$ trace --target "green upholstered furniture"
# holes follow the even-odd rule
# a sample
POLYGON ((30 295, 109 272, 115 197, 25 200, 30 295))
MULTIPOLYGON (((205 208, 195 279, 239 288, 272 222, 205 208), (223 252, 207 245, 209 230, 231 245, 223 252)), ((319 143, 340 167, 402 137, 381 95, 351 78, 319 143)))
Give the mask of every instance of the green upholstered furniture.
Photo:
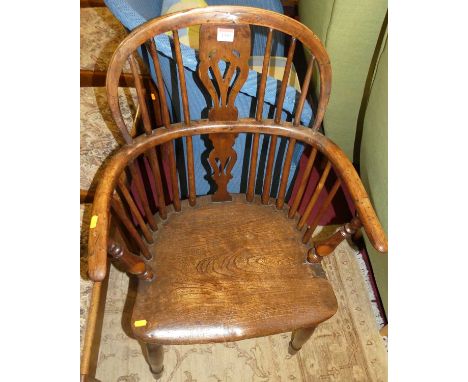
POLYGON ((300 21, 314 31, 323 42, 331 60, 332 70, 332 91, 324 121, 325 133, 342 148, 349 157, 353 159, 354 140, 358 116, 366 80, 373 55, 387 8, 387 0, 299 0, 298 7, 300 21))
MULTIPOLYGON (((313 30, 321 39, 330 56, 332 68, 332 90, 330 100, 323 123, 325 134, 337 143, 354 163, 359 164, 362 178, 385 229, 387 225, 387 61, 386 38, 382 38, 382 29, 387 10, 387 0, 300 0, 298 7, 300 21, 313 30)), ((387 256, 373 252, 370 245, 366 244, 379 291, 386 311, 387 311, 387 256)))
MULTIPOLYGON (((388 142, 387 126, 388 114, 388 56, 387 39, 385 39, 377 63, 366 110, 365 112, 360 154, 360 175, 384 229, 388 236, 387 223, 387 191, 388 184, 387 180, 388 142)), ((374 274, 384 307, 387 312, 387 284, 388 256, 377 253, 364 235, 364 237, 374 274)))

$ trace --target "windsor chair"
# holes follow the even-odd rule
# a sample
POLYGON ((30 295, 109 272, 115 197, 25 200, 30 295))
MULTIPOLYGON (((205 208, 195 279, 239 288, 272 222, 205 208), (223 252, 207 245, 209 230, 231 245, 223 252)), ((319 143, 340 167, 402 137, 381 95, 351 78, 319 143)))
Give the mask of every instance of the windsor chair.
POLYGON ((357 173, 341 149, 319 131, 331 89, 331 70, 328 55, 316 35, 302 24, 288 17, 269 11, 247 7, 221 6, 189 10, 154 19, 136 29, 122 41, 111 60, 107 77, 108 102, 114 119, 126 143, 108 162, 95 192, 89 238, 89 277, 99 285, 106 277, 109 258, 139 281, 131 322, 134 336, 145 345, 151 370, 156 379, 163 373, 163 345, 233 341, 291 331, 290 354, 299 351, 318 325, 333 316, 337 309, 337 300, 319 262, 323 257, 331 254, 338 244, 363 227, 373 245, 381 252, 387 252, 387 240, 357 173), (182 54, 177 31, 192 25, 201 25, 198 76, 211 97, 207 119, 194 121, 190 117, 190 101, 187 96, 182 54), (255 118, 239 118, 235 100, 248 75, 248 61, 251 51, 251 25, 265 27, 267 39, 262 72, 259 80, 255 118), (182 104, 183 122, 172 124, 161 71, 156 37, 171 31, 182 104), (274 118, 265 120, 263 110, 272 36, 276 30, 291 38, 283 78, 279 87, 274 118), (136 138, 131 137, 120 110, 117 94, 120 74, 128 59, 138 96, 144 133, 136 138), (328 238, 318 240, 312 235, 340 187, 346 188, 356 206, 357 215, 328 238), (294 50, 299 41, 312 53, 300 95, 297 99, 292 122, 282 121, 281 117, 294 50), (233 146, 237 136, 243 133, 252 135, 247 186, 244 194, 231 194, 228 189, 232 169, 238 158, 233 146), (211 167, 211 177, 216 187, 211 195, 197 195, 194 162, 203 159, 193 156, 192 138, 200 135, 209 141, 205 160, 211 167), (155 69, 159 107, 154 109, 154 95, 145 89, 135 60, 139 48, 146 49, 155 69), (300 119, 315 66, 318 74, 319 90, 317 111, 311 129, 302 125, 300 119), (294 197, 286 197, 293 153, 299 144, 307 157, 303 176, 298 180, 294 197), (305 191, 312 168, 318 157, 327 163, 311 197, 305 201, 305 191), (258 171, 260 136, 269 138, 264 174, 258 171), (183 141, 186 168, 180 169, 176 142, 183 141), (278 191, 273 199, 272 184, 276 166, 281 167, 278 191), (115 221, 128 242, 109 236, 115 221), (284 158, 278 157, 275 150, 280 141, 288 143, 284 158), (325 199, 318 198, 333 175, 335 180, 325 199), (147 180, 140 168, 142 160, 149 169, 147 180), (257 196, 255 185, 262 183, 261 191, 257 196), (224 74, 218 64, 225 61, 224 74), (301 214, 299 205, 307 206, 301 214), (188 190, 185 198, 182 187, 188 190))

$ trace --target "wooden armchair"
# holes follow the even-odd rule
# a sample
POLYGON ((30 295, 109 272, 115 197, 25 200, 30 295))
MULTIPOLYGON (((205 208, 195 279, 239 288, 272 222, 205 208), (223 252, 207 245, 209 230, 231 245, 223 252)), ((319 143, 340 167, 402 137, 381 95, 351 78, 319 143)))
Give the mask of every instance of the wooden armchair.
POLYGON ((119 46, 112 59, 107 76, 108 102, 114 118, 127 143, 110 160, 95 191, 89 239, 89 276, 98 283, 105 279, 109 257, 130 274, 140 278, 131 324, 134 336, 146 345, 151 370, 155 377, 160 377, 163 370, 163 345, 233 341, 291 331, 290 354, 297 352, 319 324, 333 316, 337 309, 337 300, 320 264, 322 257, 331 254, 338 244, 363 226, 373 245, 381 252, 387 252, 386 238, 356 171, 339 147, 318 131, 328 101, 331 84, 331 70, 328 55, 314 33, 297 21, 273 12, 247 7, 222 6, 202 8, 172 14, 150 21, 132 32, 119 46), (200 24, 199 78, 210 94, 212 103, 207 120, 191 121, 177 29, 200 24), (251 42, 250 25, 265 27, 268 35, 262 74, 259 82, 256 118, 238 118, 235 98, 247 77, 251 42), (172 31, 185 122, 171 124, 154 36, 172 31), (280 31, 291 38, 284 76, 278 94, 274 120, 263 119, 263 104, 273 30, 280 31), (127 59, 133 72, 145 134, 132 139, 121 114, 117 94, 120 76, 127 59), (301 94, 297 101, 293 122, 281 122, 281 113, 295 46, 298 40, 312 52, 301 94), (340 187, 345 187, 356 205, 357 215, 326 240, 314 240, 313 233, 340 187), (233 145, 239 133, 252 134, 248 180, 245 194, 231 195, 228 191, 231 170, 238 158, 233 145), (192 151, 192 136, 203 135, 207 140, 206 162, 211 166, 215 189, 212 195, 198 196, 195 187, 194 161, 203 159, 195 158, 192 151), (135 59, 137 48, 146 46, 154 64, 161 108, 153 115, 154 97, 144 90, 135 59), (301 126, 300 119, 315 64, 318 70, 320 85, 317 110, 312 128, 301 126), (294 197, 285 204, 292 157, 295 145, 303 145, 308 161, 294 197), (304 201, 305 190, 314 162, 321 157, 327 164, 309 201, 304 201), (258 171, 260 135, 268 136, 269 144, 264 174, 258 171), (182 141, 186 148, 185 169, 178 168, 175 144, 182 141), (313 208, 319 201, 327 180, 334 172, 336 179, 318 210, 313 208), (271 198, 274 170, 281 168, 278 192, 275 199, 271 198), (283 161, 274 155, 278 141, 286 141, 288 147, 283 161), (112 218, 118 221, 122 240, 110 237, 112 218), (225 73, 221 73, 218 66, 220 59, 228 63, 225 73), (151 170, 144 174, 139 168, 143 160, 151 170), (306 203, 307 207, 301 216, 297 216, 300 203, 306 203), (255 184, 261 182, 262 195, 255 195, 255 184), (308 224, 312 211, 317 211, 312 223, 308 224), (155 129, 160 115, 163 126, 155 129))

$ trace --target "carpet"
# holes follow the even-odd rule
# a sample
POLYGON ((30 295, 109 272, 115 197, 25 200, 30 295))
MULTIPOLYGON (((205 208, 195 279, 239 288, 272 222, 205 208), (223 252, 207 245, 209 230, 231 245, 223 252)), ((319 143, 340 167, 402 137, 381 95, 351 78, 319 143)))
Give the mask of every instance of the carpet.
MULTIPOLYGON (((107 71, 110 60, 119 43, 126 37, 127 33, 125 29, 106 7, 90 7, 88 8, 80 8, 80 69, 95 71, 107 71)), ((125 65, 124 72, 130 72, 129 65, 125 65)))

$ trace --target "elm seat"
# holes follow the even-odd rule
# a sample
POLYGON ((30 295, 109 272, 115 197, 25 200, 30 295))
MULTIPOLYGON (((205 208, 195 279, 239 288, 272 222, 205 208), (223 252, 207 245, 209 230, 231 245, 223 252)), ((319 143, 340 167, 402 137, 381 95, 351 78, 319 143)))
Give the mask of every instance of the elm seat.
POLYGON ((212 203, 210 197, 198 198, 196 207, 183 206, 180 213, 171 212, 155 234, 155 243, 150 249, 154 256, 148 263, 154 271, 155 279, 152 283, 140 283, 133 312, 132 323, 146 320, 146 326, 132 327, 135 336, 146 343, 171 344, 182 344, 222 342, 275 334, 300 328, 314 326, 334 315, 337 309, 337 302, 331 286, 325 278, 321 265, 306 262, 307 248, 301 241, 302 233, 295 228, 296 221, 288 218, 284 210, 277 210, 274 206, 245 202, 245 195, 234 195, 231 203, 212 203))

